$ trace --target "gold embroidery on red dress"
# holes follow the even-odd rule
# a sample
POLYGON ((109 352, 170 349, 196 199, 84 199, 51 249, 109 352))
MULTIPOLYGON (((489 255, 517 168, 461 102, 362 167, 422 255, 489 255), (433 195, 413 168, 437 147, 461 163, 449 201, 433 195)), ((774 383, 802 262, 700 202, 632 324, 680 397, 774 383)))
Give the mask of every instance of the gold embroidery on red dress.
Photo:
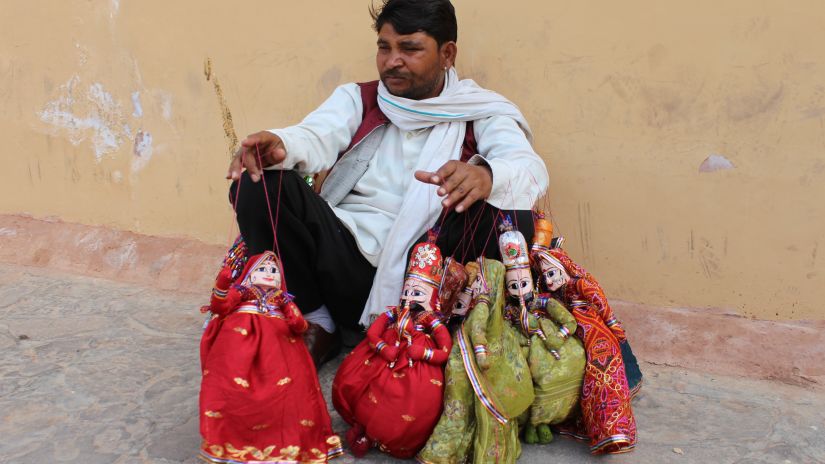
POLYGON ((236 327, 233 329, 236 333, 237 332, 243 336, 247 336, 248 335, 248 331, 244 328, 240 327, 236 327))
POLYGON ((277 383, 277 385, 282 386, 290 383, 293 380, 289 377, 287 377, 280 379, 277 383))
POLYGON ((221 413, 218 411, 214 411, 208 410, 204 412, 204 415, 210 418, 213 418, 218 419, 223 417, 221 413))
POLYGON ((237 378, 234 378, 234 382, 244 388, 249 388, 249 382, 244 379, 239 377, 235 377, 237 378))

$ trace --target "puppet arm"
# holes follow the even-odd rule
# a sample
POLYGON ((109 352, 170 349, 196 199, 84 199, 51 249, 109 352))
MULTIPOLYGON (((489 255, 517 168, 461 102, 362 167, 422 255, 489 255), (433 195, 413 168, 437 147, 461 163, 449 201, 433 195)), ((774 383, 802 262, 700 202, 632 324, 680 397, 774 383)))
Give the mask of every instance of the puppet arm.
POLYGON ((487 322, 489 315, 489 307, 490 303, 486 295, 483 294, 478 297, 476 304, 473 308, 467 320, 468 323, 469 335, 474 351, 477 364, 481 369, 485 370, 490 368, 487 350, 487 339, 486 334, 487 322))
POLYGON ((612 332, 620 342, 626 341, 626 334, 622 324, 618 320, 615 316, 612 309, 604 296, 595 295, 588 298, 590 304, 595 307, 596 311, 600 316, 606 325, 612 332))
POLYGON ((304 333, 309 327, 309 323, 304 318, 297 306, 293 301, 289 301, 284 304, 284 313, 287 325, 294 334, 299 335, 304 333))
POLYGON ((225 315, 235 309, 241 301, 241 291, 237 288, 232 286, 232 271, 228 267, 221 270, 217 277, 210 301, 209 310, 216 314, 225 315))
POLYGON ((547 299, 546 312, 550 318, 558 327, 557 329, 554 327, 552 332, 548 332, 547 329, 543 329, 548 339, 554 338, 560 341, 558 348, 571 334, 575 333, 577 326, 577 321, 573 316, 560 302, 553 298, 547 299))
MULTIPOLYGON (((415 343, 408 348, 408 354, 410 358, 415 361, 422 361, 432 365, 441 366, 447 363, 452 345, 452 340, 449 331, 443 323, 436 318, 430 325, 432 332, 432 337, 436 345, 435 349, 425 347, 421 344, 415 343)), ((425 338, 421 336, 421 341, 425 338)))
POLYGON ((367 331, 366 336, 370 347, 374 349, 383 359, 389 362, 393 362, 397 359, 399 351, 398 347, 389 344, 381 337, 387 328, 394 320, 390 311, 383 313, 372 323, 367 331))

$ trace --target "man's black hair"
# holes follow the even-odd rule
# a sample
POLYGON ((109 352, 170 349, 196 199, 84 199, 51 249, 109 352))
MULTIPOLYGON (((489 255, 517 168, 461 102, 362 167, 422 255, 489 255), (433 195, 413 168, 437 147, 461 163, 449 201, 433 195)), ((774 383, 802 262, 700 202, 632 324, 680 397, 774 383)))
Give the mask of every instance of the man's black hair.
POLYGON ((404 35, 423 32, 434 38, 439 46, 447 42, 457 41, 457 24, 454 7, 449 0, 383 0, 383 5, 378 9, 371 5, 370 13, 374 21, 374 28, 377 33, 385 23, 391 23, 397 33, 404 35))

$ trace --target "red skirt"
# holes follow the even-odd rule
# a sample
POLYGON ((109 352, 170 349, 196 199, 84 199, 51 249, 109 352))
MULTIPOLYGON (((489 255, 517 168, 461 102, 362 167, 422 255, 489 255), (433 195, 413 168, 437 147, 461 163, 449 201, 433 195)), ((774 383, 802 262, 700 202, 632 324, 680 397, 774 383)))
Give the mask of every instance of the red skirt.
POLYGON ((587 356, 587 360, 580 404, 582 412, 578 430, 589 438, 591 452, 595 454, 606 453, 621 453, 631 451, 636 445, 636 424, 631 405, 631 398, 619 342, 613 333, 599 316, 590 308, 575 308, 572 312, 578 323, 577 335, 583 340, 587 356))
MULTIPOLYGON (((387 361, 380 357, 365 339, 345 358, 336 374, 333 384, 332 395, 333 405, 342 417, 351 425, 359 424, 364 427, 368 438, 376 442, 379 449, 397 458, 405 459, 413 457, 427 442, 442 412, 444 372, 442 367, 419 361, 409 367, 407 355, 407 341, 401 343, 398 359, 393 368, 389 368, 387 361)), ((426 348, 437 349, 429 335, 416 331, 413 335, 413 344, 423 344, 426 348)), ((382 339, 393 345, 398 338, 396 327, 386 329, 382 339)))
POLYGON ((267 315, 252 311, 239 310, 224 317, 213 317, 204 332, 201 343, 202 384, 200 394, 200 429, 203 440, 201 456, 210 462, 229 463, 259 462, 264 463, 287 462, 325 463, 329 459, 343 453, 340 438, 334 435, 313 362, 301 337, 291 332, 280 314, 267 315))

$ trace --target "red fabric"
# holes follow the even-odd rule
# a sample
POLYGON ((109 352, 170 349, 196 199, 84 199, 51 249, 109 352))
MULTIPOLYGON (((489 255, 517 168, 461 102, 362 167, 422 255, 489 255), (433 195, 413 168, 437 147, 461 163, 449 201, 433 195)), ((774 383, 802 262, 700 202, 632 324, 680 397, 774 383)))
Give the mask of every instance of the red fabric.
POLYGON ((632 450, 636 442, 636 424, 631 405, 631 397, 625 373, 625 368, 621 352, 620 341, 625 339, 625 333, 620 323, 616 322, 609 328, 608 323, 616 319, 600 286, 592 276, 571 260, 564 250, 554 249, 549 252, 563 264, 572 280, 564 287, 562 298, 578 322, 577 335, 583 342, 587 358, 581 398, 582 415, 575 433, 589 436, 592 453, 620 453, 632 450))
POLYGON ((332 432, 330 420, 312 360, 300 334, 306 329, 306 323, 294 303, 284 301, 282 292, 266 300, 277 308, 264 314, 256 310, 255 301, 242 301, 252 294, 233 287, 228 290, 225 298, 220 298, 221 293, 213 294, 213 310, 234 301, 236 307, 222 315, 217 312, 206 328, 201 341, 202 382, 200 396, 200 429, 203 439, 201 454, 203 458, 217 462, 303 462, 322 463, 342 453, 340 439, 332 432))
MULTIPOLYGON (((390 123, 388 119, 383 113, 377 103, 378 89, 378 80, 358 84, 360 88, 363 107, 362 121, 355 134, 350 144, 342 154, 348 151, 365 137, 373 130, 382 125, 390 123)), ((465 162, 478 153, 477 145, 473 128, 473 122, 469 121, 466 125, 466 129, 465 138, 462 145, 462 149, 460 161, 465 162)))
POLYGON ((393 368, 389 368, 385 351, 392 349, 399 338, 399 332, 393 321, 399 315, 394 308, 392 318, 386 313, 380 316, 371 326, 367 337, 343 361, 333 382, 332 397, 334 407, 348 423, 360 431, 362 427, 367 437, 381 450, 401 459, 411 458, 425 445, 442 412, 444 376, 443 365, 451 348, 451 340, 445 326, 438 323, 431 333, 414 329, 410 331, 412 343, 401 337, 397 358, 393 368), (411 346, 416 347, 414 358, 419 358, 422 350, 428 348, 434 351, 431 361, 414 361, 411 368, 408 364, 411 346), (379 354, 374 347, 376 340, 386 342, 388 347, 379 354))

